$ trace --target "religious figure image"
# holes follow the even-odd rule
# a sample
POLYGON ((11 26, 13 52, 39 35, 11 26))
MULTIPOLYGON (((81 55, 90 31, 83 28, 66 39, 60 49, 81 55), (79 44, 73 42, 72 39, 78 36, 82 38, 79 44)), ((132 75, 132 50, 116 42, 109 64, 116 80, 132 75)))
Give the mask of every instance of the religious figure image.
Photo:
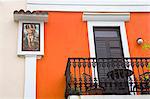
POLYGON ((40 51, 40 24, 38 23, 23 23, 22 36, 22 51, 40 51))

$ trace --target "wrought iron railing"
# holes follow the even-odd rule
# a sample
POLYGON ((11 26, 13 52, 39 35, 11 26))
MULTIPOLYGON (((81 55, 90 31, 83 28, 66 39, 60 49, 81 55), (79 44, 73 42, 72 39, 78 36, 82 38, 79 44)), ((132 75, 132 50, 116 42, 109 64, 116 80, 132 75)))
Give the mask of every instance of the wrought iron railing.
POLYGON ((150 58, 69 58, 67 63, 66 72, 65 70, 66 82, 66 89, 65 94, 66 96, 71 95, 94 95, 98 94, 101 95, 105 95, 110 94, 108 95, 131 94, 150 94, 150 58))

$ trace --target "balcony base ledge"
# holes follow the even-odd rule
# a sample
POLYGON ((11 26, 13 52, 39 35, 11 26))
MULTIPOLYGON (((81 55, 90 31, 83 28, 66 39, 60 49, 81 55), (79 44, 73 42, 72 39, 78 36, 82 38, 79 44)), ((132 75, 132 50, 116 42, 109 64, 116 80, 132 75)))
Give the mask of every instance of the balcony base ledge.
POLYGON ((68 99, 150 99, 150 95, 79 95, 81 96, 75 95, 72 95, 68 96, 68 99))

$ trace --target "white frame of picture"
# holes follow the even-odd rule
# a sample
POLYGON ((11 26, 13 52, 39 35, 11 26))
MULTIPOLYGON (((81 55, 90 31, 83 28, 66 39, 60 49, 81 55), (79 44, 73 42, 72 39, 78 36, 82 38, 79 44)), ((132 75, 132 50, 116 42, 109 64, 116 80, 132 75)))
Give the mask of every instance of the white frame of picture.
POLYGON ((17 54, 20 55, 38 55, 39 56, 44 55, 44 22, 38 21, 19 21, 19 25, 18 36, 18 49, 17 54), (39 38, 40 36, 39 41, 39 50, 23 50, 23 31, 24 27, 23 24, 39 24, 39 38))

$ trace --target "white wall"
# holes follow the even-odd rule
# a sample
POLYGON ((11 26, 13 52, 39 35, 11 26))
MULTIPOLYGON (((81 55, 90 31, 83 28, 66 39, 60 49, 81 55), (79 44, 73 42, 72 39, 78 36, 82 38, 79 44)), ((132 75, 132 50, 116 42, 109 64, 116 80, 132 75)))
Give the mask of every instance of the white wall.
POLYGON ((24 59, 22 58, 17 57, 17 39, 18 23, 14 22, 13 17, 13 12, 14 10, 25 9, 26 0, 0 0, 0 99, 23 99, 23 95, 24 77, 24 59))

